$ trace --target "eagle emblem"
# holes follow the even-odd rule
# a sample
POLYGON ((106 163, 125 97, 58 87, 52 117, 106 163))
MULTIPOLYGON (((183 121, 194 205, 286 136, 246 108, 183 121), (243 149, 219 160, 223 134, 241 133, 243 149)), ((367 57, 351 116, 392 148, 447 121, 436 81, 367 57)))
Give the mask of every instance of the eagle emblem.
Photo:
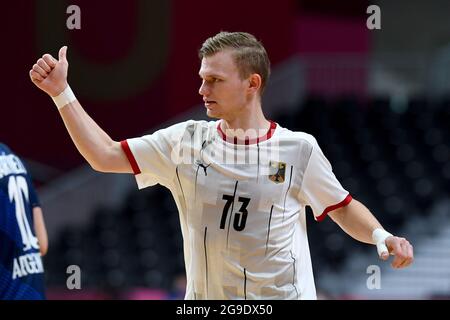
POLYGON ((269 177, 270 180, 278 184, 279 183, 283 183, 285 180, 286 163, 282 162, 269 161, 269 168, 270 172, 269 177))

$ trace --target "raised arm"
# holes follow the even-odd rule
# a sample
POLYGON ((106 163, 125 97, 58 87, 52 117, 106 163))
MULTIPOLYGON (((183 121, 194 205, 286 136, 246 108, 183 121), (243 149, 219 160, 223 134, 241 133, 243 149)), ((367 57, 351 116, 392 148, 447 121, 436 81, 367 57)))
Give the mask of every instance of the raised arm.
POLYGON ((329 213, 330 216, 344 231, 355 239, 365 243, 376 245, 380 256, 383 260, 387 260, 390 254, 395 256, 392 262, 392 267, 397 268, 401 268, 406 267, 412 263, 413 259, 413 247, 405 238, 397 237, 387 233, 365 205, 354 199, 348 205, 329 213))
MULTIPOLYGON (((102 129, 97 124, 85 111, 77 99, 69 99, 67 103, 59 104, 58 109, 66 127, 74 143, 78 150, 91 166, 95 170, 103 172, 126 173, 133 173, 131 166, 119 142, 112 140, 108 134, 102 129)), ((70 88, 67 81, 68 67, 68 62, 66 57, 67 47, 63 46, 59 52, 59 60, 54 59, 50 54, 46 54, 35 63, 29 73, 32 81, 36 86, 53 98, 67 96, 67 92, 71 92, 70 88)), ((64 101, 64 99, 59 99, 59 101, 64 101)))

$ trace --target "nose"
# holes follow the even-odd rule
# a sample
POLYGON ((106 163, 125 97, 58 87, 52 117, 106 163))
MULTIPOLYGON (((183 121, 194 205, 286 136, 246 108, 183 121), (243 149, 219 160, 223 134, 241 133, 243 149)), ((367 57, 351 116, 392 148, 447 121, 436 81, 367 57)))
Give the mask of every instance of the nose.
POLYGON ((199 92, 200 95, 205 96, 209 95, 209 89, 207 87, 206 81, 202 81, 202 83, 200 87, 198 92, 199 92))

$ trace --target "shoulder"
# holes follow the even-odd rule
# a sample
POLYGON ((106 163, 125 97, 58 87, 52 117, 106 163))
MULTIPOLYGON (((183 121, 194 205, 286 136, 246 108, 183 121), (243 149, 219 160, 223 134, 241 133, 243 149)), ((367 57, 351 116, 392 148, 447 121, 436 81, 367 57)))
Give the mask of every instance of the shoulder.
POLYGON ((12 153, 12 152, 8 146, 0 142, 0 151, 4 152, 5 153, 12 153))
POLYGON ((311 134, 305 132, 299 131, 293 131, 289 129, 282 127, 278 124, 278 133, 277 135, 281 142, 282 141, 290 141, 296 143, 300 145, 305 145, 310 147, 313 148, 318 145, 316 138, 311 134))
POLYGON ((188 120, 182 122, 176 123, 158 131, 164 130, 177 131, 194 131, 202 128, 207 129, 211 127, 214 127, 216 123, 215 121, 195 120, 188 120))
POLYGON ((187 120, 187 121, 180 123, 179 124, 180 128, 185 128, 183 129, 190 132, 194 132, 198 130, 202 130, 202 131, 217 127, 217 121, 194 120, 187 120))
POLYGON ((152 141, 158 140, 170 142, 178 142, 182 139, 191 138, 199 135, 203 136, 207 132, 212 130, 216 125, 216 121, 192 120, 188 120, 182 122, 176 123, 164 128, 159 129, 150 134, 147 134, 141 137, 140 139, 152 141))

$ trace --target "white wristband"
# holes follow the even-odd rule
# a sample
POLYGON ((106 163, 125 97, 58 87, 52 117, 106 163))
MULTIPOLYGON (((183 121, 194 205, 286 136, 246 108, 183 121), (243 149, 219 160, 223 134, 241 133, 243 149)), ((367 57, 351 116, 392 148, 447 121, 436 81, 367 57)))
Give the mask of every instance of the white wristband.
POLYGON ((61 92, 58 96, 54 97, 52 97, 53 100, 58 109, 60 109, 72 102, 76 100, 76 98, 74 94, 69 85, 68 85, 63 92, 61 92))
POLYGON ((373 231, 372 235, 372 239, 375 243, 377 247, 378 255, 381 256, 384 252, 389 253, 388 249, 385 243, 386 238, 393 236, 392 234, 380 228, 378 228, 373 231))

